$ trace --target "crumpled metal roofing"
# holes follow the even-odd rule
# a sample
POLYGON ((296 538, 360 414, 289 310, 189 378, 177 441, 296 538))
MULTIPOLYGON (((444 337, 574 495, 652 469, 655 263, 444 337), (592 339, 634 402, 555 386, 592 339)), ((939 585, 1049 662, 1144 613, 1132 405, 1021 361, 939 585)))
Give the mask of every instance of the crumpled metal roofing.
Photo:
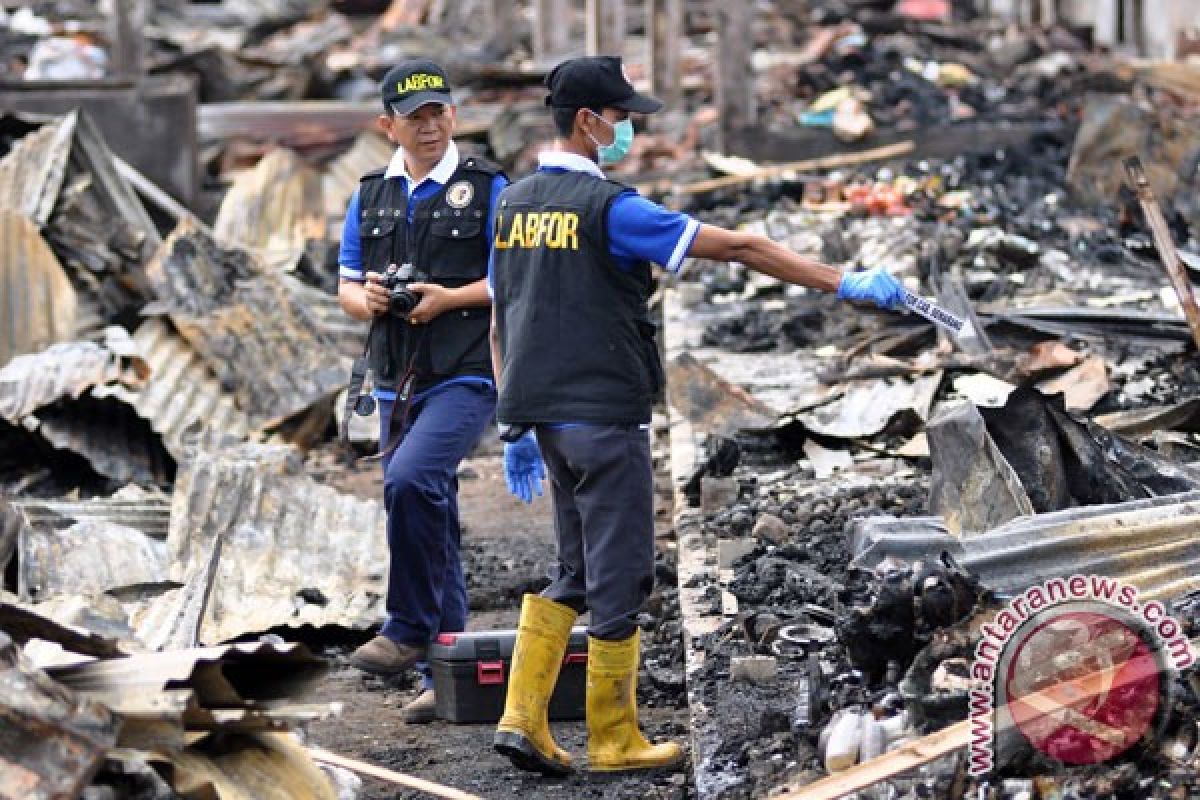
MULTIPOLYGON (((334 625, 363 629, 379 621, 382 614, 388 563, 383 505, 340 493, 307 477, 295 450, 284 446, 246 444, 199 450, 183 461, 176 481, 168 543, 174 580, 185 584, 209 567, 218 541, 220 547, 199 635, 200 643, 217 642, 279 626, 334 625)), ((139 630, 143 640, 153 634, 139 630)))
POLYGON ((105 753, 116 741, 119 722, 111 712, 89 699, 80 698, 28 664, 11 638, 0 630, 0 717, 4 722, 4 746, 0 748, 0 795, 25 800, 50 800, 78 796, 99 768, 105 753))
POLYGON ((64 398, 79 398, 87 389, 115 381, 131 387, 138 387, 150 372, 147 364, 138 356, 136 345, 124 329, 111 325, 105 332, 104 343, 85 341, 54 344, 39 352, 19 356, 0 368, 0 417, 18 425, 23 418, 41 408, 64 398))
POLYGON ((94 519, 76 523, 63 530, 53 530, 32 526, 23 527, 18 544, 18 594, 22 599, 37 602, 54 595, 75 594, 95 594, 131 586, 160 583, 166 580, 168 572, 167 551, 165 543, 138 530, 103 520, 94 519))
POLYGON ((235 711, 268 711, 274 705, 310 692, 328 671, 328 664, 303 645, 255 642, 136 655, 48 668, 47 673, 61 684, 106 706, 125 717, 149 717, 157 719, 174 719, 187 727, 210 728, 214 720, 213 712, 224 709, 235 711))
MULTIPOLYGON (((329 164, 324 175, 324 195, 325 211, 328 219, 339 220, 344 218, 350 198, 359 185, 361 177, 367 172, 386 166, 393 155, 394 147, 387 139, 377 133, 365 132, 358 135, 352 147, 329 164)), ((336 233, 340 239, 340 228, 336 233)))
POLYGON ((183 221, 167 240, 147 269, 176 328, 197 351, 258 427, 270 427, 332 395, 348 382, 349 363, 336 354, 338 344, 325 335, 311 315, 245 250, 222 247, 190 220, 183 221))
POLYGON ((55 448, 81 455, 96 472, 119 484, 131 483, 159 486, 169 485, 174 475, 175 463, 150 425, 126 404, 115 399, 89 397, 45 408, 29 419, 37 421, 35 431, 55 448))
POLYGON ((21 498, 14 499, 11 504, 19 512, 22 523, 44 530, 63 530, 76 522, 103 521, 135 529, 149 536, 165 540, 168 532, 170 509, 169 498, 163 493, 142 491, 132 487, 125 487, 110 497, 84 500, 64 500, 21 498))
POLYGON ((213 234, 220 242, 256 249, 269 264, 294 262, 296 254, 305 251, 310 240, 323 241, 327 234, 321 177, 292 151, 278 147, 263 157, 255 167, 237 176, 224 198, 213 226, 213 234))
POLYGON ((854 565, 873 567, 889 556, 902 559, 929 558, 946 549, 986 586, 1004 594, 1016 593, 1050 578, 1093 574, 1117 578, 1136 587, 1144 600, 1177 598, 1200 588, 1200 538, 1194 534, 1200 525, 1200 491, 1117 504, 1082 507, 1019 518, 989 532, 952 537, 939 518, 897 520, 880 516, 856 521, 851 530, 854 565))
POLYGON ((57 258, 42 238, 35 224, 23 214, 10 210, 0 210, 0 300, 0 366, 8 363, 14 356, 39 351, 56 342, 66 341, 76 332, 77 304, 76 292, 57 258))
POLYGON ((151 317, 139 326, 133 337, 139 352, 149 366, 149 376, 139 391, 134 392, 111 386, 92 391, 98 396, 112 396, 125 401, 159 434, 166 449, 174 458, 180 459, 186 451, 185 437, 210 431, 218 431, 240 439, 250 439, 257 429, 249 416, 238 408, 232 395, 224 390, 198 352, 162 318, 151 317))
POLYGON ((0 208, 20 211, 42 226, 43 235, 65 268, 77 289, 108 318, 142 304, 148 298, 149 288, 143 270, 144 258, 161 243, 156 229, 133 189, 117 172, 111 151, 90 119, 83 112, 72 112, 21 139, 0 162, 0 208))
POLYGON ((298 304, 304 308, 313 316, 324 334, 336 344, 338 352, 350 359, 357 358, 363 354, 369 329, 369 323, 353 318, 342 309, 336 296, 297 279, 289 275, 283 275, 283 282, 298 304))

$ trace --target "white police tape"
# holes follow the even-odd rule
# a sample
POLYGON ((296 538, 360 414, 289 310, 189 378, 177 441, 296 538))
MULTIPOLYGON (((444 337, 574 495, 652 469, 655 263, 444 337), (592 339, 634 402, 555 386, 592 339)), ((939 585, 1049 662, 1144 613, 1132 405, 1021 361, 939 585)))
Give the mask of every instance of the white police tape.
POLYGON ((926 299, 905 290, 904 306, 933 323, 943 328, 955 336, 960 336, 966 326, 965 320, 926 299))

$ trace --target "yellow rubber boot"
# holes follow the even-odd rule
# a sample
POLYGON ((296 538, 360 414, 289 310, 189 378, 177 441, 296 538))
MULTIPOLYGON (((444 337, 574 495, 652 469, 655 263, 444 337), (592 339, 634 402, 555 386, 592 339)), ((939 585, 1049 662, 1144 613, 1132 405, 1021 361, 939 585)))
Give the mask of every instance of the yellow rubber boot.
POLYGON ((558 776, 567 775, 571 769, 571 757, 555 743, 550 733, 548 718, 548 704, 559 675, 571 629, 577 615, 573 609, 537 595, 526 594, 523 599, 517 638, 514 648, 504 713, 494 734, 494 748, 509 758, 518 769, 558 776))
POLYGON ((676 743, 650 744, 639 731, 636 703, 636 685, 640 648, 640 631, 636 631, 630 638, 619 641, 606 641, 589 637, 586 708, 588 736, 588 770, 605 772, 674 767, 681 763, 684 757, 683 749, 676 743))

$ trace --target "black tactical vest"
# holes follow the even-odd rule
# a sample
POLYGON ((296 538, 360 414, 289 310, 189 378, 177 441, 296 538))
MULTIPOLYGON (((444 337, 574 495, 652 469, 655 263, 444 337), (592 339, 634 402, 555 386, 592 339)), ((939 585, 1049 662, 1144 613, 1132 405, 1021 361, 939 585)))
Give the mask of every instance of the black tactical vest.
POLYGON ((504 189, 497 207, 492 257, 496 315, 503 360, 503 374, 497 414, 499 422, 517 424, 577 422, 641 423, 650 421, 652 407, 663 384, 663 372, 646 306, 652 286, 651 265, 644 261, 625 272, 608 253, 607 215, 612 202, 629 188, 582 172, 538 172, 504 189))
MULTIPOLYGON (((385 170, 372 171, 361 178, 359 227, 364 271, 384 272, 390 264, 412 263, 429 281, 455 289, 487 277, 489 239, 486 227, 492 183, 500 168, 483 159, 463 158, 453 176, 436 195, 415 205, 412 225, 408 224, 406 181, 384 178, 385 170)), ((372 329, 368 358, 376 386, 394 390, 411 361, 415 367, 414 390, 419 391, 450 377, 464 375, 492 376, 488 338, 491 311, 487 308, 467 308, 448 311, 427 324, 415 326, 400 318, 389 315, 377 319, 372 329)))

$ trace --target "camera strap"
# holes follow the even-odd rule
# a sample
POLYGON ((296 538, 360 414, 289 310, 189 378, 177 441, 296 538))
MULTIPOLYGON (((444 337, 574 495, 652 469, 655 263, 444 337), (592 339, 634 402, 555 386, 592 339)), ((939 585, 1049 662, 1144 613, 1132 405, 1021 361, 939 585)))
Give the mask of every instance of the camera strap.
POLYGON ((422 346, 428 336, 429 326, 424 326, 399 384, 400 388, 395 400, 390 406, 386 423, 383 427, 388 431, 388 442, 381 442, 380 459, 388 459, 403 439, 413 400, 413 388, 415 380, 416 363, 422 346))
MULTIPOLYGON (((362 392, 369 368, 368 356, 371 339, 378 317, 372 319, 362 354, 353 361, 343 414, 339 429, 339 439, 344 446, 349 446, 349 427, 352 414, 360 414, 367 417, 373 411, 373 407, 363 413, 363 408, 360 403, 364 396, 362 392)), ((373 404, 374 398, 366 394, 373 404)))

